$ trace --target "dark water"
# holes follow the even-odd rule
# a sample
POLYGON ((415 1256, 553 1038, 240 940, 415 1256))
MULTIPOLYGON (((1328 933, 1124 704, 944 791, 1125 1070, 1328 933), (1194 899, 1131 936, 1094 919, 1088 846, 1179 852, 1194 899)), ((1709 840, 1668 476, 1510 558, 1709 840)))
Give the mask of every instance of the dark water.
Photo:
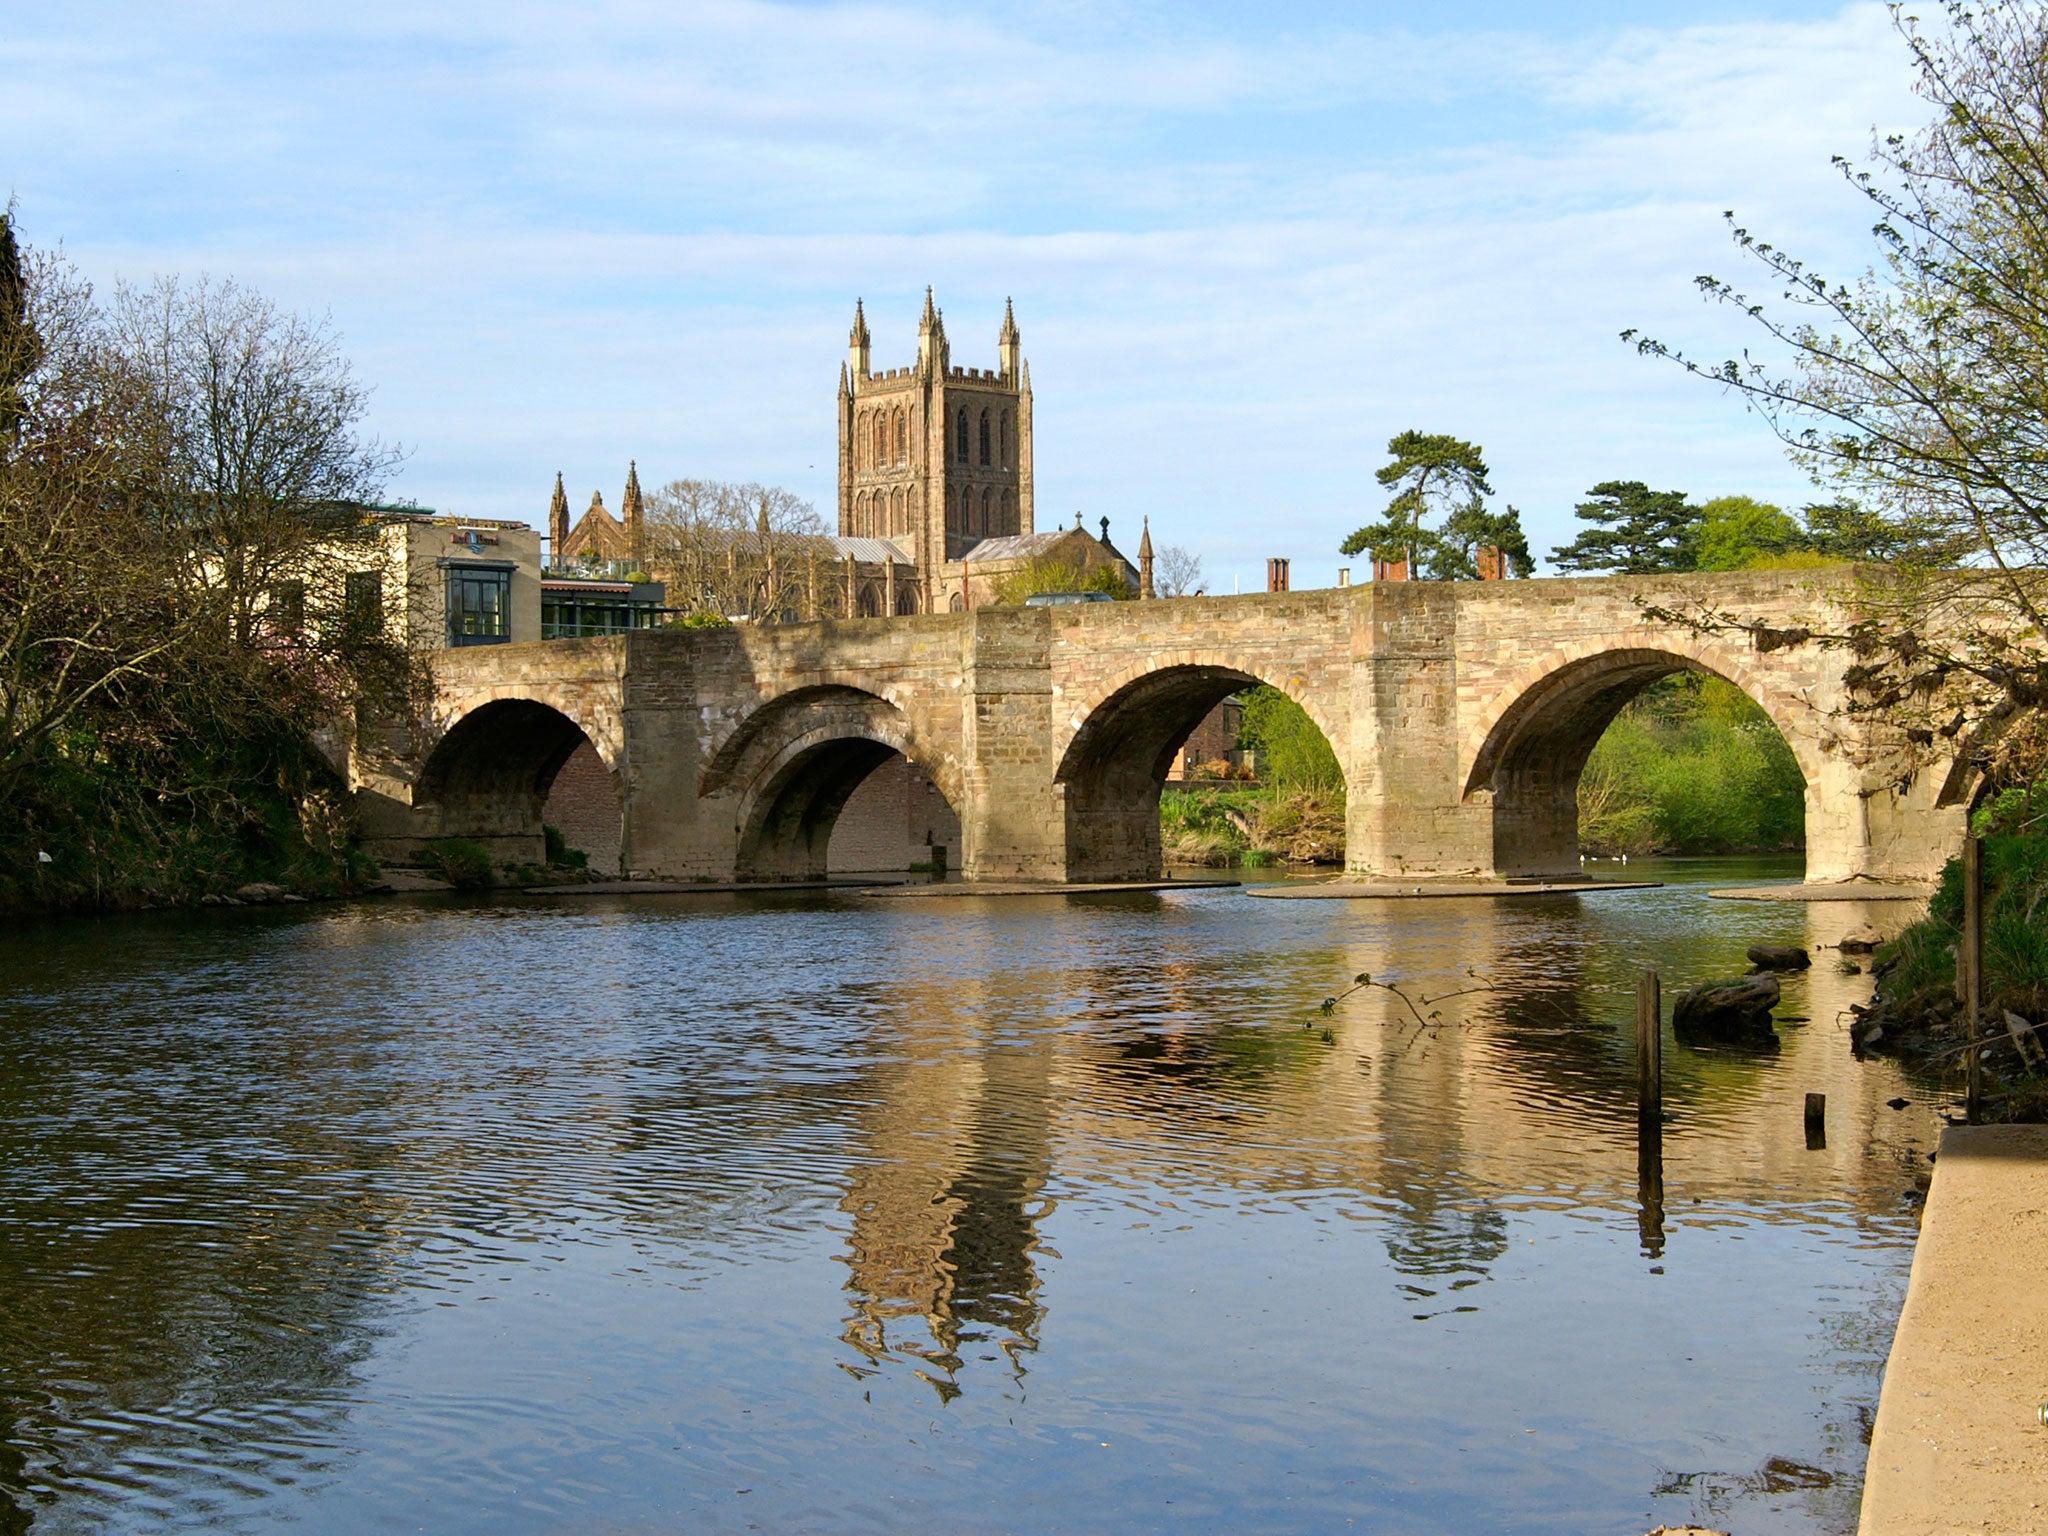
POLYGON ((1778 1056, 1669 1054, 1660 1220, 1634 1132, 1630 985, 1655 963, 1668 984, 1736 971, 1748 942, 1827 940, 1866 911, 1709 902, 1705 884, 1797 869, 1750 863, 1675 867, 1681 886, 1634 895, 1376 904, 1259 901, 1234 893, 948 901, 703 896, 248 910, 25 928, 0 941, 0 1530, 494 1532, 1198 1530, 1623 1533, 1695 1517, 1748 1535, 1852 1530, 1866 1430, 1907 1267, 1932 1111, 1883 1106, 1902 1087, 1887 1066, 1853 1064, 1837 1016, 1868 984, 1823 968, 1789 986, 1778 1056), (1358 970, 1398 977, 1417 1010, 1376 988, 1299 1027, 1358 970), (1829 1147, 1808 1151, 1799 1113, 1806 1090, 1828 1093, 1829 1147))

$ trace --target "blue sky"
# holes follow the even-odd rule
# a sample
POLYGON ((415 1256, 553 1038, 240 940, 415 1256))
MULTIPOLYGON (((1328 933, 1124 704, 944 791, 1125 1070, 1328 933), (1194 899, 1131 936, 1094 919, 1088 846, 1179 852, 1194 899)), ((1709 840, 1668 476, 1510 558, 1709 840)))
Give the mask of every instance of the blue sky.
POLYGON ((833 396, 854 296, 866 299, 879 367, 910 362, 924 285, 935 284, 958 364, 992 366, 1004 297, 1013 295, 1035 386, 1039 525, 1085 514, 1201 553, 1213 591, 1260 584, 1265 556, 1290 555, 1298 586, 1332 582, 1341 538, 1377 511, 1385 440, 1409 426, 1478 440, 1540 551, 1571 536, 1571 505, 1603 478, 1799 502, 1812 493, 1740 402, 1637 356, 1617 338, 1630 325, 1720 356, 1750 338, 1692 289, 1696 273, 1738 274, 1722 211, 1835 273, 1868 261, 1870 214, 1828 164, 1921 119, 1904 54, 1880 6, 1777 3, 1645 6, 1078 4, 491 3, 324 6, 81 3, 14 10, 0 36, 0 178, 32 243, 59 244, 95 282, 173 272, 236 275, 296 308, 329 311, 373 397, 373 430, 410 450, 393 492, 448 511, 542 520, 557 468, 579 506, 598 487, 613 506, 630 456, 649 485, 682 474, 785 483, 832 515, 833 396))

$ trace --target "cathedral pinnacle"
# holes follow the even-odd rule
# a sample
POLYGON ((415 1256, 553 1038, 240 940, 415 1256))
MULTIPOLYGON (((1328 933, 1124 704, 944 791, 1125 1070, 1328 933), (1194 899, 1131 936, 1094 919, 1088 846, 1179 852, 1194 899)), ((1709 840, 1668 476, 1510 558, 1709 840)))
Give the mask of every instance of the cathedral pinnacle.
POLYGON ((637 476, 637 461, 629 459, 629 470, 621 505, 623 527, 632 561, 637 565, 644 561, 644 510, 641 488, 637 476))
POLYGON ((558 563, 564 558, 563 551, 569 532, 569 510, 562 473, 558 471, 548 514, 551 559, 558 563))

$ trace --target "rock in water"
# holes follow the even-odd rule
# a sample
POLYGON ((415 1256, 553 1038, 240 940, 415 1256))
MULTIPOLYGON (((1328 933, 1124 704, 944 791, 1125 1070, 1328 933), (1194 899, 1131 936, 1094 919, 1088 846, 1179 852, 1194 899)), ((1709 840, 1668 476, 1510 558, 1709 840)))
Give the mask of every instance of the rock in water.
POLYGON ((1761 971, 1790 971, 1807 969, 1811 962, 1808 952, 1803 948, 1795 946, 1754 945, 1747 949, 1747 959, 1761 971))
POLYGON ((1838 947, 1843 953, 1872 953, 1885 941, 1875 927, 1866 922, 1859 925, 1840 940, 1838 947))
POLYGON ((1709 1041, 1759 1042, 1776 1040, 1770 1013, 1780 1000, 1781 992, 1777 976, 1767 971, 1738 980, 1701 983, 1679 994, 1673 1003, 1673 1031, 1682 1039, 1689 1037, 1709 1041))

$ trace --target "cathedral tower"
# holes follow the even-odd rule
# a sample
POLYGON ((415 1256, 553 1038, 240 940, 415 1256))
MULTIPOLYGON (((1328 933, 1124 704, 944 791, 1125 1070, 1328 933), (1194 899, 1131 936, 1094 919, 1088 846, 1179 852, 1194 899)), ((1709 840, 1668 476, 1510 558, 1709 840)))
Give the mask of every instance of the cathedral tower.
POLYGON ((957 560, 984 539, 1033 530, 1030 374, 1009 304, 998 337, 998 368, 953 367, 942 317, 928 288, 914 366, 876 372, 871 367, 868 329, 858 301, 839 393, 839 471, 838 526, 841 536, 889 539, 916 565, 927 608, 941 567, 957 560))

